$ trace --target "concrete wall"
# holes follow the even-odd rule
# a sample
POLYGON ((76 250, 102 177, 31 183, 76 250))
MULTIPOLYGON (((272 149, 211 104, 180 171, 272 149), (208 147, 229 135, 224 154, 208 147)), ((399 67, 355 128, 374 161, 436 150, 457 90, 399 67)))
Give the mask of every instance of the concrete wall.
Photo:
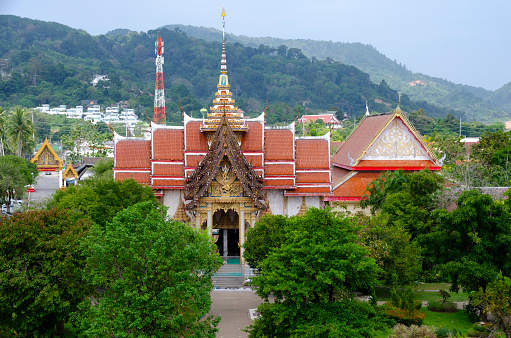
POLYGON ((282 190, 267 190, 267 196, 270 207, 272 214, 277 215, 283 215, 285 214, 284 209, 284 191, 282 190))
POLYGON ((179 202, 180 197, 181 199, 181 191, 179 190, 163 190, 164 195, 163 196, 163 205, 169 208, 167 213, 169 217, 173 217, 177 209, 179 202))

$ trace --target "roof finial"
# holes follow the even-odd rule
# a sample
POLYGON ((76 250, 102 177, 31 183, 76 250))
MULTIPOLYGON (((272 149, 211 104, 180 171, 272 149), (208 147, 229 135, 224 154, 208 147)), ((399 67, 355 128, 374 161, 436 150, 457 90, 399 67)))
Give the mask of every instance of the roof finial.
POLYGON ((370 116, 370 113, 368 109, 368 103, 366 99, 366 113, 365 114, 366 116, 370 116))
POLYGON ((223 7, 222 11, 223 25, 223 42, 222 51, 221 68, 221 72, 222 74, 226 74, 227 73, 226 62, 225 42, 225 19, 226 13, 225 15, 225 10, 223 7))
POLYGON ((400 107, 401 97, 401 93, 399 93, 399 98, 397 108, 396 107, 395 111, 398 116, 402 111, 400 107))

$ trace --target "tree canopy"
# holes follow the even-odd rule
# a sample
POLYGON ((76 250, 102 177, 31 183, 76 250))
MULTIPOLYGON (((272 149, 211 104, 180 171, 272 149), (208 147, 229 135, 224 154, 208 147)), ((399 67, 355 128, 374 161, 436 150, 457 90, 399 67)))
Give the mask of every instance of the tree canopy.
POLYGON ((63 333, 64 323, 68 321, 71 313, 76 310, 78 305, 93 289, 82 280, 82 270, 85 265, 85 258, 79 247, 80 240, 86 235, 89 225, 87 221, 81 220, 76 221, 71 219, 67 211, 54 209, 15 213, 10 218, 4 217, 0 218, 0 328, 7 328, 10 334, 43 337, 54 337, 63 333))
POLYGON ((81 181, 78 185, 68 187, 64 190, 57 191, 47 203, 48 208, 58 207, 68 209, 72 211, 75 218, 89 217, 96 224, 103 225, 111 221, 118 212, 128 207, 137 203, 147 201, 156 202, 156 198, 151 187, 141 185, 132 179, 126 180, 116 181, 111 177, 103 177, 98 179, 81 181))
POLYGON ((168 220, 164 208, 158 208, 152 201, 147 201, 132 206, 118 213, 113 220, 104 226, 94 225, 84 242, 84 248, 87 255, 87 280, 96 287, 101 288, 99 293, 83 302, 81 308, 80 319, 82 328, 87 335, 97 336, 178 337, 215 337, 216 328, 219 318, 206 317, 211 304, 210 293, 213 287, 211 278, 222 262, 216 251, 216 247, 207 234, 182 223, 168 220))
MULTIPOLYGON (((347 311, 351 308, 362 313, 363 318, 367 319, 373 310, 357 303, 353 299, 354 291, 363 290, 370 292, 375 284, 379 269, 374 259, 369 257, 368 249, 357 244, 357 228, 346 218, 326 210, 310 208, 305 215, 279 219, 286 222, 281 245, 270 250, 265 258, 259 264, 260 274, 253 279, 252 284, 257 287, 256 293, 265 300, 272 294, 275 298, 275 303, 265 303, 258 308, 262 315, 262 319, 257 319, 250 328, 250 337, 261 337, 273 331, 273 336, 290 336, 313 332, 312 337, 322 334, 333 334, 347 328, 357 333, 360 329, 359 323, 349 322, 347 311), (313 313, 318 316, 312 321, 307 320, 313 313), (326 320, 331 326, 321 326, 326 320)), ((248 235, 247 243, 252 235, 257 235, 257 231, 250 231, 248 235)), ((261 221, 255 225, 255 230, 261 225, 261 221)), ((371 321, 361 321, 370 326, 371 321)), ((272 219, 263 218, 262 223, 272 219)))

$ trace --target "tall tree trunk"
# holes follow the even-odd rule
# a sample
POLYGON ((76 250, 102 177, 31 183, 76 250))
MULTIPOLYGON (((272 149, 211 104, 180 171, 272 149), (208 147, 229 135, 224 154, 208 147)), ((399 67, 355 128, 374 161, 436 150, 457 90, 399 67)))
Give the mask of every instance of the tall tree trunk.
POLYGON ((17 152, 17 156, 20 157, 21 157, 22 149, 22 142, 21 138, 18 142, 17 152))

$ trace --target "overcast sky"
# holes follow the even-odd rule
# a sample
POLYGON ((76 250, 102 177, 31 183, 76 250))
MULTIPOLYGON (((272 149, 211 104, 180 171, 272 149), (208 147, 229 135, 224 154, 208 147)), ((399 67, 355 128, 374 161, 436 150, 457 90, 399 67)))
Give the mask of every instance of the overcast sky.
POLYGON ((210 27, 221 29, 221 9, 225 5, 226 15, 226 29, 229 33, 256 37, 267 36, 286 38, 299 38, 370 44, 388 57, 405 65, 411 70, 451 81, 494 90, 511 81, 511 0, 297 0, 290 1, 206 0, 163 1, 145 0, 0 0, 0 14, 11 14, 23 17, 57 22, 76 28, 81 28, 93 35, 103 34, 116 28, 126 28, 138 31, 145 31, 169 24, 179 24, 210 27))

